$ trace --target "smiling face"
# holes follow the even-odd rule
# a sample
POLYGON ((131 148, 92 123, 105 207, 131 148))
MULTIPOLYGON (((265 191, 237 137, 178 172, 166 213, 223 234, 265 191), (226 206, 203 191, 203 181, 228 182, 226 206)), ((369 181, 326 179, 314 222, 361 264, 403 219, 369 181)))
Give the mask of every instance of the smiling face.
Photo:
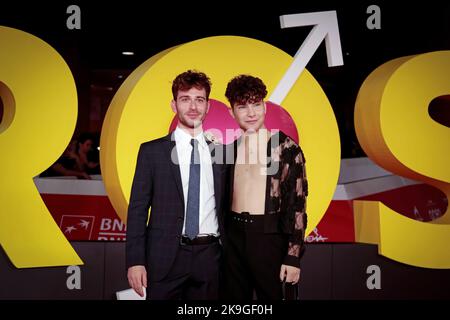
POLYGON ((206 91, 204 88, 198 89, 200 88, 193 87, 186 91, 179 90, 177 94, 177 98, 171 102, 172 110, 177 114, 179 122, 179 126, 184 129, 190 131, 196 128, 200 127, 209 109, 209 102, 207 98, 206 91))
POLYGON ((262 128, 265 128, 264 124, 266 108, 264 100, 267 94, 267 90, 265 85, 262 80, 254 76, 242 74, 231 79, 227 86, 225 94, 230 103, 231 109, 232 110, 231 114, 235 119, 242 130, 255 132, 262 128))
POLYGON ((246 132, 256 132, 260 129, 265 127, 264 124, 266 108, 263 100, 258 100, 260 101, 241 103, 235 103, 232 108, 232 115, 242 130, 246 132))

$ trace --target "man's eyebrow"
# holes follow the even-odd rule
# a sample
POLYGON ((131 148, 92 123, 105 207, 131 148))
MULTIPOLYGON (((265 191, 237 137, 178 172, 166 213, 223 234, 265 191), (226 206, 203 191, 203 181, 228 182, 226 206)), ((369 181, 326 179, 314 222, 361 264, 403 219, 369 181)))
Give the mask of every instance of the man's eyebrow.
MULTIPOLYGON (((179 99, 181 97, 192 97, 189 95, 184 94, 186 95, 178 95, 179 99)), ((195 98, 199 98, 206 99, 206 97, 204 96, 192 96, 195 98)))

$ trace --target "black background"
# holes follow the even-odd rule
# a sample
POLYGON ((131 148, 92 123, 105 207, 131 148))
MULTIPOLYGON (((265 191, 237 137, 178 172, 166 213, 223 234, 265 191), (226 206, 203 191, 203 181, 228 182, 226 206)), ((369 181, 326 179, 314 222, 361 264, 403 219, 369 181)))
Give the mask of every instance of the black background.
MULTIPOLYGON (((357 93, 363 81, 376 67, 394 58, 440 50, 450 50, 450 3, 427 1, 260 1, 199 1, 182 3, 167 1, 127 1, 116 2, 60 1, 48 2, 2 1, 0 5, 0 25, 12 27, 28 32, 44 40, 56 49, 68 63, 76 79, 79 101, 79 114, 77 132, 95 129, 98 133, 101 127, 89 127, 91 101, 98 93, 91 86, 112 88, 103 101, 106 111, 108 103, 124 79, 116 77, 119 73, 126 76, 147 59, 165 49, 189 41, 214 35, 238 35, 262 40, 294 55, 309 32, 310 27, 281 29, 279 23, 279 15, 332 10, 337 10, 344 61, 344 66, 331 68, 327 66, 325 48, 322 44, 306 67, 321 84, 335 111, 340 131, 343 157, 363 156, 364 152, 358 148, 353 125, 353 110, 357 93), (376 3, 381 9, 381 30, 370 30, 366 27, 367 7, 376 3), (81 9, 81 30, 67 30, 67 6, 77 4, 81 9), (125 50, 133 50, 136 54, 130 57, 120 54, 125 50)), ((311 244, 303 261, 300 297, 304 299, 449 299, 449 270, 434 270, 411 267, 390 260, 378 255, 375 246, 356 244, 311 244), (382 290, 371 291, 366 288, 366 267, 371 264, 381 265, 382 273, 382 290)), ((126 283, 123 254, 123 243, 73 243, 86 264, 82 269, 82 291, 67 291, 65 267, 20 270, 14 268, 0 249, 0 299, 114 299, 114 291, 126 289, 126 283)), ((312 305, 321 316, 320 306, 312 305)), ((373 305, 365 311, 375 312, 373 305)), ((349 306, 349 314, 353 312, 354 306, 349 306)), ((300 316, 302 309, 295 307, 300 316)), ((426 305, 430 311, 434 306, 426 305)))
POLYGON ((35 1, 4 1, 0 6, 0 25, 17 28, 37 36, 53 46, 63 57, 71 68, 77 84, 79 100, 79 116, 76 134, 85 131, 93 131, 99 134, 101 129, 101 121, 97 124, 90 124, 92 101, 99 93, 91 88, 107 87, 110 91, 100 93, 103 105, 101 113, 103 118, 110 100, 126 76, 147 59, 167 48, 200 38, 219 35, 235 35, 249 37, 264 41, 294 55, 310 31, 311 27, 280 29, 279 15, 332 10, 337 11, 344 62, 343 66, 331 68, 327 67, 325 46, 323 42, 307 66, 309 70, 322 86, 334 109, 340 132, 343 158, 365 156, 355 136, 353 121, 353 108, 359 88, 366 77, 378 66, 397 57, 450 49, 450 4, 445 2, 427 1, 287 1, 283 0, 269 1, 205 1, 185 2, 128 0, 119 2, 101 1, 35 1), (66 21, 69 16, 65 11, 70 4, 79 4, 81 11, 81 30, 67 30, 66 21), (369 30, 365 25, 370 14, 366 13, 367 7, 374 4, 381 8, 381 30, 369 30), (123 56, 121 51, 135 51, 135 56, 123 56), (120 79, 117 74, 124 75, 120 79))

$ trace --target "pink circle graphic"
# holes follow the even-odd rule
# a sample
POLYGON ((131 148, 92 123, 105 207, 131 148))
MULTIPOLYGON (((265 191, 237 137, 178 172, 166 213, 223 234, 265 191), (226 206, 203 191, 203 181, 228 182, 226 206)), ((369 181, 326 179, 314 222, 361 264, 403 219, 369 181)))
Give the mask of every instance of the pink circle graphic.
MULTIPOLYGON (((203 124, 203 130, 211 132, 222 143, 229 144, 239 137, 239 127, 230 113, 230 109, 225 104, 218 100, 210 99, 210 108, 203 124)), ((265 125, 268 130, 279 130, 281 131, 290 137, 298 144, 298 133, 297 128, 290 114, 281 106, 269 101, 266 104, 266 108, 265 125)), ((169 127, 169 132, 172 132, 176 127, 178 123, 178 119, 175 115, 169 127)))

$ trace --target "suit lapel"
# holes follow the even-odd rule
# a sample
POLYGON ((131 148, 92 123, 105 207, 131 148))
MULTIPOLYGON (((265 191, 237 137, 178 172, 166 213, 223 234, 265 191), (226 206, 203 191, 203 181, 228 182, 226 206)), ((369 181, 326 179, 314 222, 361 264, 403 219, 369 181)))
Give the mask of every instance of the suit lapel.
POLYGON ((182 201, 183 207, 183 211, 184 209, 184 197, 181 178, 178 156, 176 148, 176 144, 175 139, 173 136, 173 132, 172 132, 165 137, 166 143, 166 154, 167 152, 169 166, 173 174, 178 192, 182 201), (173 156, 173 160, 172 162, 172 158, 173 156))

